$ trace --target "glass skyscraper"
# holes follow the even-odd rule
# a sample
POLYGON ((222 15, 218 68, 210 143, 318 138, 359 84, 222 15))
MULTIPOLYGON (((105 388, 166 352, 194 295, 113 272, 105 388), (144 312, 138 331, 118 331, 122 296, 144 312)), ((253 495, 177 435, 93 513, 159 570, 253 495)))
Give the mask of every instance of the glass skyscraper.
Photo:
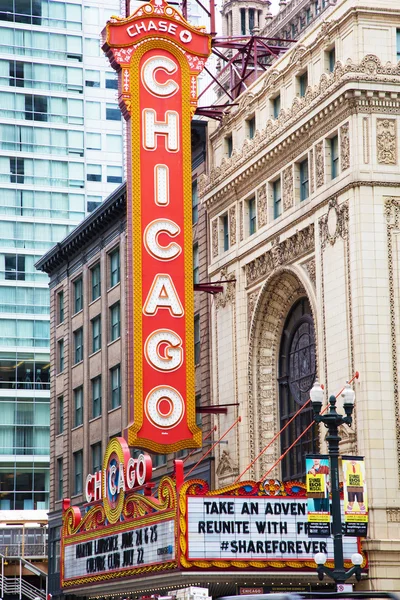
POLYGON ((0 0, 0 510, 48 509, 49 496, 50 365, 49 352, 49 294, 47 276, 34 269, 35 261, 58 241, 62 239, 123 180, 121 114, 117 104, 117 78, 100 48, 100 32, 111 15, 120 13, 120 3, 115 0, 78 1, 38 0, 0 0))

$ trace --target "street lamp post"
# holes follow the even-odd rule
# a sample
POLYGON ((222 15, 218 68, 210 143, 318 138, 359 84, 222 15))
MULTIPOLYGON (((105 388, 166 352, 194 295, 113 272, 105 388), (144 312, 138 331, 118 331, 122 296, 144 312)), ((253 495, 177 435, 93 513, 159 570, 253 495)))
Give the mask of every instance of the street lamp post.
POLYGON ((328 445, 328 452, 330 460, 330 470, 332 505, 332 531, 334 551, 334 569, 325 567, 326 555, 319 552, 315 557, 319 579, 322 580, 325 574, 331 578, 338 584, 342 584, 354 574, 357 580, 361 580, 361 570, 362 556, 356 552, 351 558, 354 567, 346 571, 344 564, 342 527, 339 482, 339 443, 341 438, 338 433, 339 426, 343 424, 351 425, 354 406, 355 394, 349 384, 346 385, 341 395, 343 399, 343 405, 345 416, 338 413, 336 409, 336 398, 333 394, 329 399, 329 411, 325 414, 321 414, 323 399, 323 390, 317 380, 310 392, 310 396, 313 409, 315 422, 324 424, 328 431, 326 438, 328 445))

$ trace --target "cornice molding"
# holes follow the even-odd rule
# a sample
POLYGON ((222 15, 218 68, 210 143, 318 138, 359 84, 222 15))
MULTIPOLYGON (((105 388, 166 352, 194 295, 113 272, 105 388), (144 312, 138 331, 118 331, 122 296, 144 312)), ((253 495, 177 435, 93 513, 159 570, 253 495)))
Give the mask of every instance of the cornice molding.
POLYGON ((249 176, 253 178, 256 170, 262 168, 278 154, 288 149, 293 142, 297 148, 300 140, 305 134, 310 141, 310 129, 315 133, 315 125, 319 122, 326 126, 329 114, 336 114, 340 106, 346 104, 353 107, 353 112, 387 112, 390 107, 390 112, 400 113, 400 94, 394 91, 389 93, 387 100, 391 107, 382 102, 382 92, 376 90, 376 99, 372 90, 365 90, 364 95, 362 90, 348 90, 331 102, 284 140, 273 147, 270 146, 281 136, 324 101, 349 83, 391 83, 400 85, 400 62, 396 65, 387 62, 384 66, 376 55, 367 55, 358 65, 349 60, 345 63, 336 62, 334 73, 321 75, 319 84, 307 89, 305 97, 294 99, 291 109, 286 111, 282 110, 279 116, 275 121, 269 119, 264 130, 258 130, 252 140, 246 140, 240 150, 235 149, 230 159, 223 158, 220 166, 212 170, 208 178, 204 176, 199 182, 199 193, 204 199, 209 209, 222 196, 226 195, 233 186, 237 186, 245 178, 249 176), (214 193, 215 188, 230 176, 234 176, 228 184, 214 193), (267 152, 262 157, 256 158, 263 150, 267 152), (247 163, 249 168, 243 170, 247 163), (253 160, 253 164, 248 164, 253 160))

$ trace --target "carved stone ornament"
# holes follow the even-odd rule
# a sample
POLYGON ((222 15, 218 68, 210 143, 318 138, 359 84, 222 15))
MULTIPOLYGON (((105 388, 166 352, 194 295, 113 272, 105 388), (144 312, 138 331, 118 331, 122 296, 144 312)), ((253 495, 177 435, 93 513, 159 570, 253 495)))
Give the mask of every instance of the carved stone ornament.
POLYGON ((219 478, 230 477, 237 474, 238 470, 237 466, 230 455, 229 451, 223 450, 217 467, 216 469, 216 473, 219 478))
POLYGON ((397 164, 397 146, 396 125, 396 121, 393 119, 377 119, 377 128, 376 137, 377 155, 378 163, 388 165, 397 164))
POLYGON ((230 246, 232 246, 236 244, 236 204, 235 204, 229 208, 229 240, 230 246))
POLYGON ((315 287, 316 283, 316 266, 315 257, 313 257, 301 264, 302 267, 305 271, 315 287))
POLYGON ((270 250, 246 265, 245 269, 247 286, 249 286, 270 273, 279 266, 289 264, 302 255, 309 253, 315 249, 314 231, 314 224, 310 224, 309 226, 297 232, 296 234, 282 242, 275 240, 270 250))
POLYGON ((329 201, 327 214, 319 219, 320 236, 321 246, 323 248, 329 243, 333 246, 338 238, 345 238, 348 233, 348 221, 349 217, 348 210, 348 204, 346 203, 339 206, 336 197, 329 201))
POLYGON ((341 170, 344 171, 350 167, 350 147, 349 128, 349 124, 348 122, 340 127, 340 148, 341 170))
POLYGON ((218 256, 219 245, 218 224, 218 218, 212 221, 212 257, 215 258, 218 256))
POLYGON ((254 310, 259 294, 260 288, 258 288, 258 289, 248 294, 247 299, 247 316, 248 328, 250 328, 252 318, 254 310))
POLYGON ((389 304, 390 312, 391 350, 391 361, 392 369, 394 405, 395 423, 399 481, 400 479, 400 408, 399 387, 398 364, 398 330, 399 324, 398 307, 398 286, 395 272, 397 257, 396 245, 394 249, 393 246, 397 243, 393 238, 397 235, 400 225, 400 197, 391 197, 385 199, 385 213, 387 224, 387 254, 389 278, 389 304))
POLYGON ((243 217, 244 219, 243 210, 243 201, 240 201, 239 204, 238 208, 239 216, 238 214, 239 222, 239 241, 242 242, 244 238, 244 226, 243 217))
POLYGON ((285 211, 292 207, 294 202, 293 193, 293 169, 292 165, 288 167, 283 171, 283 210, 285 211))
POLYGON ((355 430, 343 425, 339 427, 339 434, 341 439, 340 442, 340 453, 343 455, 357 455, 357 443, 355 430))
POLYGON ((317 188, 321 187, 325 182, 324 156, 324 142, 322 141, 315 145, 315 156, 316 178, 316 184, 317 188))
POLYGON ((259 187, 257 191, 257 219, 258 227, 260 228, 264 226, 268 223, 268 214, 267 191, 267 187, 268 186, 264 185, 259 187))
POLYGON ((390 522, 400 523, 400 508, 387 508, 386 511, 387 517, 387 521, 390 522))
POLYGON ((221 270, 220 276, 220 280, 228 280, 228 283, 223 284, 225 288, 223 292, 216 294, 215 299, 215 305, 216 309, 223 308, 229 303, 233 303, 235 299, 236 287, 236 281, 234 273, 227 273, 227 269, 225 268, 221 270))

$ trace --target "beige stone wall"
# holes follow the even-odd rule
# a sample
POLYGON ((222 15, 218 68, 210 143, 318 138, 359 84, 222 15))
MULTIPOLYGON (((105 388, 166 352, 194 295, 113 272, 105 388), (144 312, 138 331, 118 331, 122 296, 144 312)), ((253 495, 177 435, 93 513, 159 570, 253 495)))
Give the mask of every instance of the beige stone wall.
MULTIPOLYGON (((361 376, 354 384, 356 395, 354 428, 342 427, 341 453, 356 453, 365 456, 370 500, 370 539, 363 544, 369 552, 370 568, 368 581, 361 585, 371 589, 400 590, 400 513, 400 417, 398 384, 400 327, 399 268, 400 183, 399 158, 400 96, 400 63, 396 64, 396 29, 400 29, 400 10, 386 1, 356 3, 351 0, 338 3, 326 22, 319 23, 240 98, 238 107, 233 109, 210 138, 213 168, 202 183, 202 195, 209 214, 210 257, 209 274, 214 280, 232 278, 223 295, 215 301, 212 314, 213 401, 223 403, 229 395, 239 403, 238 413, 231 409, 219 425, 226 428, 241 414, 242 424, 230 436, 228 446, 216 449, 216 484, 223 485, 235 479, 279 431, 277 360, 285 318, 296 300, 307 295, 312 309, 316 333, 318 377, 330 394, 337 393, 357 369, 361 376), (253 141, 243 138, 243 125, 249 114, 255 114, 258 130, 253 141), (308 197, 301 201, 299 164, 308 159, 308 197), (248 205, 251 198, 256 198, 257 230, 250 236, 248 205), (270 101, 279 92, 283 109, 277 119, 270 119, 270 101), (303 98, 298 95, 298 75, 307 70, 310 84, 303 98), (337 64, 331 74, 326 67, 326 53, 334 44, 337 64), (224 157, 224 139, 232 134, 235 146, 231 158, 224 157), (275 215, 276 182, 280 181, 282 215, 275 215), (223 225, 228 223, 229 249, 224 250, 223 225), (337 138, 338 161, 332 163, 337 138)), ((243 478, 260 477, 280 458, 279 437, 243 478)), ((269 475, 281 478, 279 463, 269 475)), ((324 432, 321 427, 320 449, 325 449, 324 432)))

